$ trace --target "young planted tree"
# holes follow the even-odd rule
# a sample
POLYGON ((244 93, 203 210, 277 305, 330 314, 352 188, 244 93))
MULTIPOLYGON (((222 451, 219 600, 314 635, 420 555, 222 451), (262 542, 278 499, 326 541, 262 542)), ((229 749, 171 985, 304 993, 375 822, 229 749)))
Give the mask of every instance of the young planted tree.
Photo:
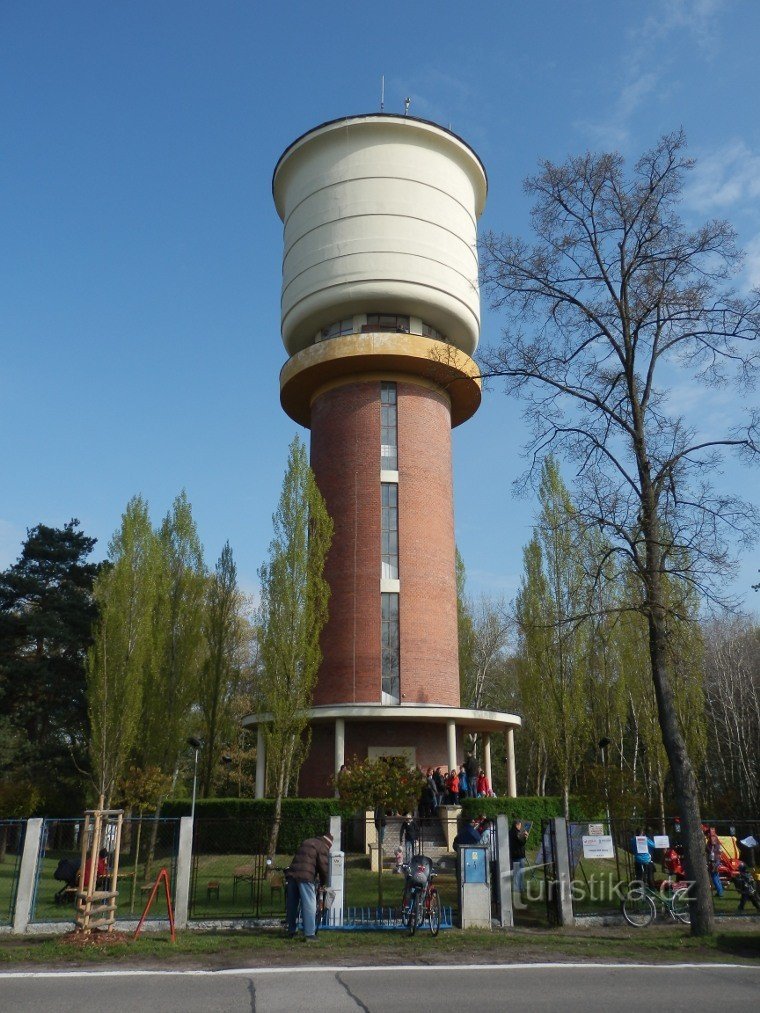
POLYGON ((532 217, 538 240, 533 247, 519 237, 487 235, 483 244, 484 279, 494 306, 508 312, 502 345, 488 358, 487 371, 505 379, 508 392, 523 397, 533 433, 529 451, 537 463, 547 451, 565 455, 577 465, 576 507, 588 525, 601 528, 613 552, 622 552, 632 567, 638 583, 636 599, 626 604, 645 616, 649 659, 664 746, 669 762, 685 840, 687 876, 695 882, 691 929, 696 935, 713 932, 713 919, 695 773, 678 720, 669 647, 669 616, 679 616, 680 601, 666 595, 665 580, 672 574, 713 602, 720 600, 720 583, 730 566, 725 533, 747 540, 758 531, 757 514, 739 499, 716 490, 709 481, 728 447, 757 458, 757 413, 725 436, 699 434, 679 415, 667 389, 674 378, 691 370, 692 382, 706 384, 730 381, 740 390, 754 378, 760 329, 760 291, 743 298, 726 286, 741 263, 732 227, 716 220, 691 230, 679 218, 678 207, 685 175, 691 167, 681 132, 666 136, 626 174, 620 154, 587 154, 558 165, 546 161, 524 187, 535 200, 532 217))
POLYGON ((277 510, 273 517, 274 534, 269 550, 269 560, 259 571, 261 593, 259 641, 261 669, 260 695, 264 708, 272 717, 266 733, 268 775, 275 799, 274 819, 269 854, 275 854, 281 818, 282 800, 297 775, 308 747, 306 712, 311 703, 321 656, 319 637, 328 617, 329 586, 323 577, 324 563, 332 540, 333 524, 308 463, 305 446, 296 436, 290 446, 287 467, 277 510))
POLYGON ((146 502, 138 496, 128 502, 119 530, 109 544, 109 565, 103 569, 95 584, 95 598, 99 608, 99 617, 93 632, 93 643, 88 653, 87 666, 88 711, 90 720, 90 757, 96 790, 109 808, 116 785, 122 776, 137 739, 143 700, 143 681, 151 645, 151 618, 155 601, 157 566, 157 549, 146 502))

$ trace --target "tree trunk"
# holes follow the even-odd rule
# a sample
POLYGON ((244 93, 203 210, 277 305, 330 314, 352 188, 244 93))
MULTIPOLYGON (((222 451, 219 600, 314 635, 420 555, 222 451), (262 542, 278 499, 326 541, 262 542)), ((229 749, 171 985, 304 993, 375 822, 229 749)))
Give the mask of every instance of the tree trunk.
POLYGON ((687 877, 693 884, 690 895, 691 930, 695 937, 714 933, 714 917, 709 876, 705 856, 705 842, 698 805, 698 785, 677 718, 675 702, 667 668, 667 637, 661 612, 654 607, 648 616, 650 658, 663 742, 669 761, 674 783, 676 801, 680 817, 685 851, 685 869, 687 877))
POLYGON ((4 863, 6 857, 8 833, 8 826, 6 825, 0 827, 0 863, 4 863))
POLYGON ((151 871, 154 858, 158 832, 160 816, 162 808, 163 800, 159 800, 152 824, 149 846, 145 864, 145 870, 144 877, 146 883, 150 882, 151 871))

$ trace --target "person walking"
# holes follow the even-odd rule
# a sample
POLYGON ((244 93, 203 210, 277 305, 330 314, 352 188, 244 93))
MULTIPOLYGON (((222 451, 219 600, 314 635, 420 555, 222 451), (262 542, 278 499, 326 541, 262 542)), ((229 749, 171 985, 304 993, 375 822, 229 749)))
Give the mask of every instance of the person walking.
POLYGON ((513 881, 513 893, 522 894, 524 881, 525 855, 525 844, 528 837, 521 820, 515 819, 509 831, 509 841, 510 859, 513 881))
POLYGON ((290 939, 296 935, 299 907, 302 915, 304 934, 306 941, 314 941, 316 937, 316 886, 317 880, 322 887, 326 885, 328 877, 329 854, 333 843, 333 837, 329 833, 319 837, 308 838, 302 842, 285 874, 286 878, 286 934, 290 939))
POLYGON ((413 857, 417 849, 417 844, 420 834, 420 829, 419 825, 411 813, 407 813, 401 823, 399 840, 404 850, 403 861, 405 865, 410 865, 413 857))

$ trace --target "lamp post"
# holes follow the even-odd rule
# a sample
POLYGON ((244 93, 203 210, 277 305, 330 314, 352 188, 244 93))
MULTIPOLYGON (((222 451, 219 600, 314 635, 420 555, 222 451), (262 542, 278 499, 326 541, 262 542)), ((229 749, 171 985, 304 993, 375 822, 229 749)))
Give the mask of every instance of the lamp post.
POLYGON ((197 782, 197 770, 199 751, 202 744, 200 740, 194 737, 187 738, 187 744, 194 749, 194 763, 193 786, 191 809, 191 820, 194 820, 196 800, 197 782))

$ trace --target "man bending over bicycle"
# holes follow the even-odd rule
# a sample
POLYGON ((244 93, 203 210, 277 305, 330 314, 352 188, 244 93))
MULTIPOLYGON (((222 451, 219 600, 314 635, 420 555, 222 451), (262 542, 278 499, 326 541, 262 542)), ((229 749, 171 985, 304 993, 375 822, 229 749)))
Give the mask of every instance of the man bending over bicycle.
POLYGON ((286 878, 286 931, 289 938, 295 937, 299 910, 300 906, 303 922, 305 940, 312 941, 316 940, 316 885, 317 879, 322 887, 327 884, 329 855, 334 838, 329 833, 319 837, 308 838, 302 842, 285 874, 286 878))

